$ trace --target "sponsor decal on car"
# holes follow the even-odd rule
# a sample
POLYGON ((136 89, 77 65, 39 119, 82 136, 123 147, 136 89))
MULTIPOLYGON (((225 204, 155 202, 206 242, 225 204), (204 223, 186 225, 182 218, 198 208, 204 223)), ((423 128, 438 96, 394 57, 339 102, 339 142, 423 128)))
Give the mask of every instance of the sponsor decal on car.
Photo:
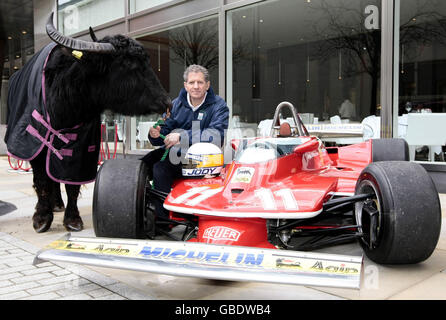
POLYGON ((351 267, 353 266, 343 263, 335 264, 328 262, 320 261, 316 261, 316 263, 310 268, 314 271, 321 272, 335 273, 340 274, 338 273, 347 274, 354 274, 359 273, 359 270, 355 267, 351 267))
POLYGON ((297 268, 301 269, 302 268, 301 263, 298 259, 282 258, 280 258, 276 260, 276 266, 280 268, 297 268))
POLYGON ((306 270, 314 272, 330 273, 337 274, 359 274, 360 270, 358 269, 356 265, 341 262, 325 261, 314 260, 312 261, 307 260, 307 261, 297 258, 286 257, 288 258, 280 258, 276 260, 276 267, 280 268, 306 270))
POLYGON ((250 183, 254 175, 255 169, 251 167, 238 167, 231 181, 231 183, 240 183, 238 182, 245 183, 250 183))
POLYGON ((75 243, 69 243, 66 245, 66 249, 75 250, 84 250, 85 248, 85 246, 75 243))
POLYGON ((188 169, 189 170, 183 169, 182 170, 182 174, 185 176, 196 176, 209 174, 210 175, 214 174, 214 172, 216 173, 217 168, 215 167, 211 167, 209 168, 197 168, 192 170, 188 169))
POLYGON ((240 232, 234 229, 223 226, 214 226, 208 228, 204 230, 203 238, 219 241, 220 240, 234 241, 238 241, 239 238, 241 234, 240 232))
POLYGON ((153 258, 166 260, 167 259, 171 259, 180 260, 184 262, 197 263, 208 263, 224 265, 262 266, 264 262, 264 253, 251 253, 248 251, 237 251, 231 250, 227 252, 214 250, 211 246, 209 250, 197 249, 178 248, 151 246, 144 246, 144 247, 139 254, 147 258, 153 258))
POLYGON ((87 242, 80 242, 65 240, 59 240, 49 244, 48 248, 52 249, 67 250, 88 253, 93 253, 111 255, 128 255, 135 254, 140 251, 135 250, 135 246, 131 245, 123 244, 110 244, 87 242))
POLYGON ((130 251, 130 249, 120 246, 114 247, 106 246, 103 244, 101 244, 94 248, 94 251, 101 253, 107 253, 124 254, 128 254, 130 251))
MULTIPOLYGON (((326 258, 322 259, 307 253, 292 252, 288 253, 277 252, 273 249, 258 249, 234 246, 163 241, 138 241, 134 240, 122 241, 97 240, 93 238, 85 242, 77 238, 72 240, 59 240, 50 244, 47 248, 80 253, 89 256, 96 255, 117 256, 134 259, 163 261, 167 263, 175 263, 197 265, 204 265, 216 267, 228 267, 279 272, 286 274, 318 274, 346 276, 360 276, 361 260, 348 258, 343 260, 326 258)), ((235 230, 223 227, 215 229, 211 228, 205 230, 206 236, 219 238, 223 237, 233 239, 239 236, 235 230)))

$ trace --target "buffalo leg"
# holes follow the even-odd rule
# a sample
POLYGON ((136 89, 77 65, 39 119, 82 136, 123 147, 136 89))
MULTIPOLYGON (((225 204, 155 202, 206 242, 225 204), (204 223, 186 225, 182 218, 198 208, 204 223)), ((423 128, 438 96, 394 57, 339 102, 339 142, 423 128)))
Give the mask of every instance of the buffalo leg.
POLYGON ((65 206, 61 195, 60 184, 61 183, 53 182, 52 202, 53 213, 54 212, 62 212, 65 210, 65 206))
POLYGON ((66 184, 65 187, 68 199, 67 204, 65 211, 64 219, 63 223, 65 227, 68 231, 81 231, 83 228, 83 222, 79 214, 79 211, 77 205, 78 195, 79 197, 80 185, 70 185, 66 184))
POLYGON ((52 180, 46 174, 44 158, 40 155, 33 160, 32 159, 31 164, 33 171, 33 188, 34 188, 38 198, 38 201, 35 208, 35 212, 32 219, 33 221, 33 227, 37 233, 41 233, 47 231, 50 227, 53 220, 53 215, 52 194, 54 185, 52 180))

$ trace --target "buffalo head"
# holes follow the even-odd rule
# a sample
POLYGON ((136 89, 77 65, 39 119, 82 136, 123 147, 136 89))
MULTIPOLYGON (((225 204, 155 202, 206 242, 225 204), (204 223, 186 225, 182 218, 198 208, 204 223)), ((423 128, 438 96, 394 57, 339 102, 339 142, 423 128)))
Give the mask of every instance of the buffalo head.
MULTIPOLYGON (((86 41, 65 36, 53 26, 53 12, 47 22, 46 28, 48 36, 59 45, 53 52, 47 64, 45 71, 46 78, 47 106, 50 116, 55 119, 67 118, 68 111, 78 110, 85 117, 90 117, 107 110, 126 115, 142 115, 152 113, 162 114, 170 109, 171 101, 151 66, 149 56, 143 46, 133 39, 122 35, 107 36, 99 41, 90 29, 90 33, 94 41, 86 41)), ((69 123, 60 124, 56 126, 65 126, 69 123)))

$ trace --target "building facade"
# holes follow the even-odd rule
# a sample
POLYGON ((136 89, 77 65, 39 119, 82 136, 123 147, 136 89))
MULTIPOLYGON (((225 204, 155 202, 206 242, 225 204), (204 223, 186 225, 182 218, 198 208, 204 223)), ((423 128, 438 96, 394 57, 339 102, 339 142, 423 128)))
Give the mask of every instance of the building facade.
MULTIPOLYGON (((183 84, 182 76, 185 66, 194 63, 205 65, 211 72, 211 84, 215 91, 226 100, 231 112, 231 128, 243 129, 243 136, 257 135, 260 121, 272 118, 276 106, 282 101, 290 101, 305 118, 307 125, 339 124, 339 131, 347 124, 362 124, 364 134, 362 139, 373 138, 404 137, 410 145, 411 160, 420 162, 433 170, 445 171, 446 120, 446 2, 442 0, 93 0, 34 0, 34 18, 35 52, 46 43, 43 26, 51 8, 57 9, 57 26, 64 34, 83 39, 89 39, 88 27, 92 25, 98 37, 119 33, 135 38, 143 44, 150 54, 152 66, 172 98, 176 97, 183 84)), ((153 123, 161 115, 150 115, 135 118, 106 114, 103 121, 117 126, 124 153, 145 153, 151 147, 147 140, 147 124, 153 123)), ((340 139, 335 143, 346 144, 357 140, 340 139)))

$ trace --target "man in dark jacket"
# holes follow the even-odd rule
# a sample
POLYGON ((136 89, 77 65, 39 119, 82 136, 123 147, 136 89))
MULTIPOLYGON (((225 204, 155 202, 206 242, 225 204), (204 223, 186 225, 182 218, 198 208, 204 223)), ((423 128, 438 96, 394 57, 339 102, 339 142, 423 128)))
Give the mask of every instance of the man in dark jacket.
MULTIPOLYGON (((184 86, 181 90, 178 97, 174 100, 170 115, 163 125, 149 129, 149 139, 153 146, 164 146, 149 153, 142 160, 149 164, 149 170, 153 177, 154 189, 169 193, 174 180, 182 176, 181 158, 190 145, 200 142, 209 142, 223 147, 225 130, 228 128, 229 110, 225 101, 214 93, 210 85, 209 73, 207 69, 198 65, 191 65, 184 71, 184 86), (166 149, 170 149, 169 156, 163 160, 159 160, 166 149)), ((162 203, 155 201, 156 216, 168 217, 168 212, 163 208, 162 203)))

